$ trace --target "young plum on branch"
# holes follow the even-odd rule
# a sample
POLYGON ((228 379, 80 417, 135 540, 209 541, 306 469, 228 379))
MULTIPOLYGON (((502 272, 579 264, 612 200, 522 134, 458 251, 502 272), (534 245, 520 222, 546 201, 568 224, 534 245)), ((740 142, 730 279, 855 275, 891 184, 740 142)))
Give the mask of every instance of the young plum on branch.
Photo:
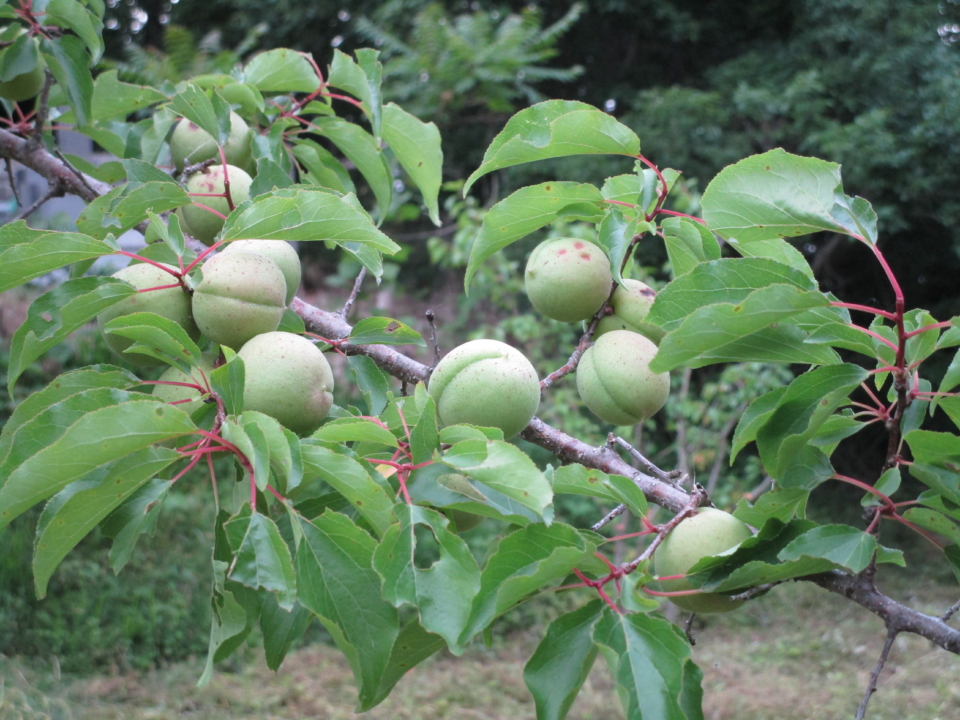
MULTIPOLYGON (((218 146, 214 138, 204 130, 188 120, 184 119, 179 122, 170 138, 170 150, 176 169, 182 173, 185 166, 195 164, 219 156, 218 146)), ((237 113, 231 112, 229 137, 223 147, 225 157, 228 164, 238 167, 250 173, 255 173, 255 163, 253 162, 251 145, 253 134, 246 122, 237 113)))
POLYGON ((610 294, 612 278, 607 257, 599 247, 587 241, 574 239, 552 239, 542 243, 530 254, 525 271, 525 288, 530 301, 538 311, 550 318, 566 322, 573 322, 590 318, 598 311, 610 294))
POLYGON ((191 176, 187 183, 187 192, 194 197, 194 204, 180 207, 176 210, 185 229, 191 235, 207 245, 211 244, 223 227, 226 216, 231 212, 232 208, 250 199, 250 187, 253 179, 243 169, 227 164, 213 166, 191 176), (226 199, 224 176, 225 171, 230 184, 230 197, 232 205, 226 199))
POLYGON ((296 250, 288 242, 280 240, 238 240, 228 243, 222 251, 223 254, 238 252, 259 254, 272 260, 278 265, 285 278, 286 286, 285 305, 289 305, 299 287, 301 279, 301 263, 296 250))
POLYGON ((601 318, 594 333, 595 339, 608 332, 615 330, 626 330, 643 335, 657 344, 664 334, 661 328, 645 321, 656 296, 656 292, 643 282, 631 279, 624 279, 623 285, 618 285, 610 299, 610 306, 615 313, 601 318))

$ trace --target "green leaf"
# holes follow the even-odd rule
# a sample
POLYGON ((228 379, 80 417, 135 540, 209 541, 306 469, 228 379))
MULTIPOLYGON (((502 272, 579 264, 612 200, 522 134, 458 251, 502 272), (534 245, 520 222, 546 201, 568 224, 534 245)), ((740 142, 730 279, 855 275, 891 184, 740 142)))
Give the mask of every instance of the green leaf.
POLYGON ((82 40, 74 35, 63 35, 53 39, 43 39, 40 46, 45 59, 58 84, 66 94, 79 126, 89 125, 93 118, 91 106, 94 87, 90 67, 90 57, 82 40))
POLYGON ((846 404, 850 393, 869 377, 867 371, 857 365, 841 364, 817 368, 794 379, 780 398, 776 408, 756 434, 757 443, 761 458, 768 472, 777 480, 782 479, 795 456, 804 450, 819 428, 839 406, 846 404))
POLYGON ((330 442, 369 442, 382 444, 394 448, 399 447, 397 440, 389 430, 379 423, 364 417, 347 417, 337 419, 325 424, 312 434, 313 438, 330 442))
POLYGON ((770 391, 753 401, 742 415, 735 430, 731 444, 730 463, 732 465, 736 457, 745 446, 756 439, 757 434, 778 406, 787 388, 783 386, 770 391))
POLYGON ((115 404, 95 409, 100 401, 92 396, 98 392, 94 390, 73 396, 65 402, 72 407, 82 408, 84 399, 93 400, 91 409, 80 410, 81 415, 69 417, 63 424, 46 429, 52 442, 44 444, 27 456, 9 454, 0 473, 6 479, 0 490, 0 529, 24 511, 101 466, 162 440, 191 433, 196 429, 189 416, 177 408, 152 400, 140 400, 120 391, 99 391, 113 394, 115 404))
POLYGON ((399 321, 386 317, 369 317, 361 320, 355 325, 350 334, 349 341, 354 344, 414 345, 421 347, 426 347, 426 343, 418 332, 408 325, 399 321))
POLYGON ((729 244, 737 253, 746 258, 766 258, 776 261, 800 271, 811 279, 814 279, 813 269, 802 253, 787 241, 782 239, 755 240, 748 243, 741 243, 735 238, 729 238, 729 244))
POLYGON ((88 476, 67 486, 48 502, 38 522, 33 561, 35 585, 38 599, 45 596, 49 578, 62 560, 90 530, 155 475, 180 457, 176 451, 160 447, 148 447, 125 457, 110 465, 99 468, 88 476))
POLYGON ((31 363, 89 321, 106 308, 137 292, 130 285, 118 279, 107 277, 92 277, 66 281, 43 295, 32 303, 28 311, 26 320, 17 330, 11 338, 7 374, 8 390, 11 394, 16 381, 31 363))
POLYGON ((530 458, 516 446, 502 441, 489 441, 469 440, 454 445, 441 458, 442 462, 495 489, 543 517, 552 503, 553 493, 549 483, 530 458))
POLYGON ((399 630, 398 614, 395 608, 381 598, 381 582, 372 565, 376 542, 344 515, 328 511, 311 522, 299 520, 303 536, 296 558, 297 576, 301 603, 318 616, 350 663, 358 688, 360 706, 367 707, 378 697, 381 681, 387 672, 399 630))
POLYGON ((360 707, 360 711, 368 710, 383 701, 390 693, 393 687, 414 667, 434 654, 445 646, 444 640, 437 635, 429 633, 414 619, 407 623, 396 638, 387 665, 384 669, 376 695, 363 702, 360 707))
POLYGON ((510 498, 480 483, 473 483, 464 476, 457 473, 450 473, 448 468, 440 463, 434 463, 412 472, 406 483, 413 501, 417 503, 445 509, 454 509, 506 521, 522 527, 539 521, 539 517, 531 511, 510 498))
POLYGON ((626 477, 619 475, 609 475, 607 482, 615 496, 618 503, 626 504, 631 513, 637 517, 642 517, 646 515, 647 509, 647 504, 646 499, 639 487, 634 481, 626 477))
POLYGON ((634 132, 609 115, 590 105, 574 101, 550 100, 533 105, 515 114, 488 147, 481 165, 468 179, 463 191, 465 195, 476 180, 491 171, 537 160, 583 154, 616 154, 636 156, 640 153, 640 141, 634 132))
MULTIPOLYGON (((914 461, 918 463, 940 466, 955 471, 960 470, 960 438, 952 433, 945 433, 922 430, 915 430, 904 435, 904 439, 909 446, 914 457, 914 461)), ((911 473, 914 466, 910 465, 911 473)))
MULTIPOLYGON (((410 431, 410 447, 413 463, 418 464, 426 462, 432 458, 434 452, 439 449, 440 443, 435 400, 427 394, 417 424, 410 431)), ((422 383, 417 386, 418 391, 423 387, 422 383)))
POLYGON ((440 226, 438 196, 442 178, 443 156, 439 131, 434 123, 425 123, 392 103, 383 107, 383 120, 382 133, 384 139, 407 174, 419 188, 430 218, 436 226, 440 226))
POLYGON ((359 126, 336 117, 314 119, 312 130, 317 133, 326 137, 354 164, 369 184, 377 200, 378 208, 378 217, 381 223, 391 207, 393 194, 393 179, 390 168, 376 138, 359 126))
POLYGON ((330 66, 328 80, 332 86, 345 90, 363 102, 363 110, 370 121, 376 136, 381 135, 382 102, 380 92, 381 68, 377 60, 378 52, 370 49, 357 50, 357 58, 363 60, 358 65, 352 58, 335 48, 333 60, 330 66))
POLYGON ((946 538, 955 544, 960 544, 960 527, 946 516, 936 511, 923 508, 910 508, 903 515, 904 519, 920 527, 934 532, 946 538))
POLYGON ((111 247, 100 241, 78 233, 53 232, 29 229, 23 221, 0 226, 0 292, 13 288, 53 270, 70 264, 100 257, 115 252, 111 247))
POLYGON ((263 433, 254 423, 252 427, 244 427, 228 418, 222 425, 223 437, 226 441, 237 447, 249 462, 249 466, 243 465, 245 482, 249 482, 251 473, 256 488, 262 492, 266 492, 269 482, 270 448, 263 433))
POLYGON ((806 504, 810 494, 808 490, 797 488, 778 489, 765 493, 751 506, 745 497, 739 501, 733 515, 742 521, 756 528, 762 528, 767 519, 774 518, 785 525, 796 516, 802 518, 805 513, 806 504))
POLYGON ((226 143, 229 132, 229 125, 226 134, 222 134, 220 122, 212 101, 200 87, 193 83, 189 83, 172 98, 171 105, 174 111, 203 130, 216 139, 221 146, 226 143))
POLYGON ((664 235, 664 239, 674 278, 689 273, 701 262, 720 260, 721 253, 719 245, 711 232, 702 225, 686 218, 667 218, 661 222, 664 235))
POLYGON ((681 628, 656 616, 641 613, 620 615, 605 607, 602 617, 594 626, 593 639, 602 649, 615 681, 625 715, 630 719, 653 718, 660 720, 702 720, 703 716, 700 706, 702 691, 700 687, 701 674, 690 659, 691 650, 681 628))
POLYGON ((460 644, 466 644, 470 639, 490 625, 492 621, 533 593, 551 583, 563 579, 580 563, 596 551, 596 546, 569 525, 556 523, 549 527, 537 523, 518 530, 501 539, 482 571, 480 592, 475 597, 469 623, 460 639, 460 644))
POLYGON ((598 244, 604 249, 610 260, 613 279, 618 283, 622 283, 621 266, 635 234, 638 229, 636 220, 627 220, 618 207, 610 207, 599 227, 598 234, 598 244))
POLYGON ((148 217, 148 213, 159 213, 192 203, 192 199, 182 187, 168 180, 163 182, 150 182, 131 189, 104 213, 101 220, 102 230, 98 233, 98 237, 105 237, 108 231, 118 235, 132 228, 148 217))
POLYGON ((660 341, 658 354, 650 364, 651 372, 666 372, 708 353, 731 345, 773 325, 811 308, 828 306, 830 301, 822 292, 802 290, 792 285, 773 285, 752 291, 743 301, 736 304, 723 303, 702 307, 695 311, 676 329, 670 332, 660 341))
POLYGON ((158 163, 170 129, 177 120, 175 113, 167 106, 162 106, 153 113, 150 127, 146 129, 140 139, 140 159, 147 162, 158 163))
POLYGON ((353 241, 391 255, 400 250, 399 246, 375 227, 369 217, 346 197, 338 197, 327 192, 309 189, 303 186, 276 191, 261 196, 230 214, 220 238, 226 241, 241 239, 262 239, 310 241, 325 240, 342 246, 353 241))
POLYGON ((524 680, 534 698, 537 710, 537 720, 563 720, 577 696, 593 665, 599 650, 593 639, 593 629, 602 612, 603 601, 596 599, 579 609, 565 614, 555 619, 550 625, 545 636, 524 668, 524 680))
POLYGON ((570 182, 547 182, 518 190, 496 204, 485 215, 479 232, 472 245, 465 280, 465 288, 469 288, 470 281, 481 264, 492 255, 525 236, 554 221, 565 208, 586 205, 595 211, 598 219, 603 216, 599 203, 603 200, 598 189, 593 185, 570 182))
POLYGON ((39 63, 39 55, 36 43, 29 33, 23 33, 8 47, 0 55, 0 81, 7 82, 22 74, 33 71, 39 63))
POLYGON ((231 361, 212 371, 209 375, 211 388, 220 398, 228 415, 237 415, 243 411, 243 396, 245 381, 245 368, 242 358, 234 357, 231 361))
POLYGON ((171 484, 169 480, 155 478, 148 481, 136 491, 121 505, 114 510, 101 524, 101 530, 105 536, 114 538, 109 554, 109 564, 114 573, 118 574, 128 561, 139 537, 144 533, 153 534, 160 509, 171 484))
POLYGON ((264 455, 268 457, 269 465, 273 470, 279 483, 278 489, 282 494, 297 487, 303 476, 303 466, 299 439, 295 434, 283 427, 275 419, 260 412, 247 410, 239 418, 240 424, 251 439, 264 444, 266 448, 264 455))
POLYGON ((877 342, 869 336, 848 324, 839 322, 832 322, 822 325, 811 333, 806 342, 810 344, 827 344, 832 346, 855 351, 873 359, 877 358, 877 342))
POLYGON ((162 93, 152 87, 131 84, 118 81, 118 70, 110 70, 97 76, 94 86, 92 98, 92 113, 98 122, 110 119, 124 119, 130 114, 146 108, 167 98, 162 93))
POLYGON ((148 229, 148 233, 152 231, 156 233, 170 249, 177 258, 183 258, 186 252, 185 241, 180 225, 179 216, 175 213, 169 214, 168 219, 169 225, 156 214, 148 211, 147 216, 150 220, 150 226, 148 229))
POLYGON ((389 528, 373 555, 373 566, 383 580, 383 598, 398 608, 408 603, 419 609, 420 623, 426 631, 435 633, 444 638, 452 651, 459 654, 464 649, 458 645, 458 639, 470 616, 472 599, 480 589, 480 571, 465 542, 448 529, 449 521, 438 512, 417 506, 398 504, 394 510, 399 522, 389 528), (418 524, 428 528, 436 540, 439 548, 439 558, 427 569, 417 568, 414 559, 417 544, 415 529, 418 524))
POLYGON ((293 609, 288 611, 280 607, 274 595, 268 594, 264 599, 260 617, 260 626, 263 636, 264 650, 268 668, 276 672, 294 642, 303 636, 313 617, 311 613, 299 603, 295 603, 293 609))
POLYGON ((956 578, 960 583, 960 548, 956 545, 949 545, 943 549, 946 558, 956 578))
POLYGON ((555 494, 574 494, 595 497, 608 502, 620 503, 619 495, 614 488, 609 485, 610 476, 601 471, 578 464, 569 464, 556 468, 553 472, 552 485, 555 494))
POLYGON ((338 454, 324 447, 304 441, 301 448, 304 468, 304 480, 314 477, 319 477, 349 500, 380 537, 394 521, 393 514, 394 503, 389 486, 385 487, 375 481, 361 463, 347 456, 338 454))
POLYGON ((797 236, 823 231, 851 234, 834 218, 835 190, 841 185, 840 166, 835 163, 793 155, 781 149, 774 150, 747 158, 722 170, 710 183, 704 193, 701 203, 704 218, 711 229, 726 239, 736 238, 741 245, 755 241, 797 236))
POLYGON ((868 201, 860 197, 852 198, 844 194, 840 188, 836 188, 834 199, 834 205, 831 211, 831 216, 853 236, 858 236, 875 245, 877 239, 877 215, 868 201))
POLYGON ((250 197, 254 198, 277 189, 287 188, 294 184, 288 172, 283 169, 278 163, 268 158, 258 158, 257 163, 257 170, 256 175, 250 187, 250 197))
POLYGON ((320 80, 313 68, 305 57, 297 51, 285 48, 280 48, 256 54, 244 67, 244 81, 265 93, 312 92, 320 88, 320 80))
POLYGON ((227 562, 214 559, 214 589, 211 603, 212 611, 211 631, 206 665, 203 673, 197 684, 202 687, 208 683, 212 676, 214 664, 226 658, 236 650, 250 634, 259 616, 261 605, 260 594, 239 584, 226 580, 227 562))
MULTIPOLYGON (((873 486, 879 492, 884 494, 888 497, 892 496, 899 488, 901 483, 901 475, 899 467, 893 467, 885 471, 873 486)), ((861 505, 867 507, 871 506, 875 507, 881 505, 881 501, 874 493, 866 493, 861 501, 861 505)))
POLYGON ((787 562, 799 560, 804 557, 824 559, 853 573, 861 572, 870 562, 877 547, 876 539, 871 535, 855 528, 845 525, 823 525, 812 529, 793 540, 779 552, 778 557, 781 561, 787 562))
POLYGON ((73 30, 88 48, 90 53, 88 64, 93 67, 100 59, 104 48, 102 38, 103 24, 100 18, 75 0, 49 0, 44 10, 43 25, 48 26, 57 26, 66 30, 73 30))
POLYGON ((370 415, 379 416, 387 405, 387 394, 389 390, 389 382, 386 376, 370 357, 360 355, 347 357, 351 380, 357 384, 367 404, 370 415))
POLYGON ((125 352, 136 353, 156 358, 176 366, 187 373, 201 362, 201 350, 178 323, 155 313, 144 312, 121 316, 107 322, 103 327, 105 333, 121 336, 136 341, 125 352))
POLYGON ((938 467, 915 460, 909 467, 910 474, 931 489, 948 500, 956 504, 960 504, 960 463, 948 462, 949 468, 938 467))
POLYGON ((276 594, 279 606, 286 611, 292 610, 297 597, 296 580, 290 550, 282 538, 276 524, 268 517, 258 512, 246 517, 242 516, 232 519, 224 525, 229 534, 233 523, 244 525, 243 539, 228 573, 229 579, 254 589, 263 589, 276 594))
POLYGON ((306 179, 301 170, 301 182, 307 182, 331 189, 344 194, 356 191, 349 174, 338 159, 327 150, 312 140, 300 139, 295 141, 291 149, 294 156, 306 170, 306 179))

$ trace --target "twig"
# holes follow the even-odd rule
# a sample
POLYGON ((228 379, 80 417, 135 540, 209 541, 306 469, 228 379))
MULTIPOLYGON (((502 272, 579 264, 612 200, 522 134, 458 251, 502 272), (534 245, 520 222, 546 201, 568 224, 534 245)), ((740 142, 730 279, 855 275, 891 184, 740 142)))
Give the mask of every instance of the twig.
POLYGON ((856 713, 855 720, 863 720, 866 712, 867 706, 872 696, 876 691, 879 677, 887 660, 889 654, 898 633, 895 629, 888 630, 887 638, 877 663, 871 675, 870 681, 866 690, 862 701, 856 713))
POLYGON ((96 191, 91 192, 89 187, 79 181, 75 174, 58 159, 41 147, 34 150, 30 149, 26 140, 7 130, 0 129, 0 157, 11 159, 36 172, 51 182, 55 180, 59 181, 66 192, 76 195, 89 202, 113 189, 110 185, 88 177, 86 183, 96 191))
MULTIPOLYGON (((593 344, 592 339, 600 319, 606 315, 609 307, 609 298, 595 314, 578 344, 566 363, 555 371, 551 373, 540 382, 541 391, 545 390, 558 380, 575 370, 582 356, 593 344)), ((610 296, 616 288, 615 284, 610 296)))
POLYGON ((947 610, 941 618, 944 623, 948 622, 951 618, 960 608, 960 600, 947 610))
POLYGON ((59 148, 55 148, 54 151, 55 155, 60 159, 92 193, 96 193, 96 191, 87 181, 86 176, 77 169, 64 155, 59 148))
POLYGON ((732 595, 729 599, 732 601, 747 601, 761 596, 766 594, 774 587, 786 581, 777 581, 756 586, 736 595, 732 595))
POLYGON ((696 613, 691 613, 688 617, 684 624, 684 632, 691 646, 696 646, 696 641, 692 633, 692 626, 694 621, 696 617, 696 613))
POLYGON ((441 353, 438 341, 435 312, 431 309, 425 311, 425 315, 429 325, 431 334, 431 341, 433 348, 433 359, 431 367, 431 370, 436 367, 439 362, 441 353))
POLYGON ((39 96, 35 118, 34 130, 28 141, 28 147, 30 151, 35 151, 43 146, 43 138, 44 128, 49 112, 49 95, 50 89, 54 81, 54 76, 48 67, 44 71, 45 74, 44 83, 39 96))
POLYGON ((634 560, 629 563, 619 566, 624 574, 629 574, 635 571, 638 566, 651 557, 655 550, 671 531, 685 519, 694 515, 707 498, 704 488, 695 482, 694 487, 685 506, 669 521, 657 528, 657 534, 643 552, 634 560))
POLYGON ((608 444, 613 443, 619 445, 628 451, 633 458, 639 462, 643 470, 664 482, 675 484, 674 478, 669 474, 659 468, 646 458, 635 448, 620 437, 610 433, 608 436, 608 444))
POLYGON ((773 479, 770 475, 766 475, 763 481, 751 491, 745 494, 745 498, 750 501, 753 502, 773 485, 773 479))
POLYGON ((678 399, 678 406, 679 410, 677 422, 677 437, 676 442, 678 467, 685 475, 689 475, 689 468, 687 448, 687 427, 686 418, 683 412, 683 406, 688 397, 692 373, 692 369, 688 367, 683 369, 680 393, 678 399))
POLYGON ((591 530, 597 532, 627 510, 627 506, 624 504, 620 504, 606 515, 606 516, 592 526, 591 530))
POLYGON ((46 202, 55 197, 59 197, 64 195, 64 191, 58 182, 54 181, 49 184, 46 192, 35 202, 29 207, 24 209, 10 221, 13 222, 24 219, 30 215, 46 202))
POLYGON ((5 158, 6 170, 8 175, 10 186, 18 207, 22 207, 22 202, 15 181, 11 162, 9 158, 5 158))
POLYGON ((348 318, 354 304, 359 293, 361 286, 366 275, 366 267, 362 267, 356 278, 351 292, 342 308, 338 314, 346 320, 348 318))
POLYGON ((213 157, 185 167, 183 171, 180 175, 180 178, 187 178, 194 174, 205 170, 217 162, 219 158, 213 157))
POLYGON ((453 224, 432 230, 404 233, 395 233, 391 236, 398 241, 408 241, 427 240, 434 237, 444 237, 455 233, 459 228, 458 224, 453 224))

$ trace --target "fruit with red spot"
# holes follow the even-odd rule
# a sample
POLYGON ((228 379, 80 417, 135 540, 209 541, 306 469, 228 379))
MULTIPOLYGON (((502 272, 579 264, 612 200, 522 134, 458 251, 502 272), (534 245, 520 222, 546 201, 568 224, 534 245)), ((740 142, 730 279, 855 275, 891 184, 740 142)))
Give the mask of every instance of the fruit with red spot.
POLYGON ((189 234, 208 245, 211 244, 224 225, 224 218, 232 211, 225 195, 225 177, 229 179, 231 199, 234 207, 250 199, 250 187, 253 179, 243 170, 230 164, 212 166, 191 176, 187 183, 187 192, 191 194, 194 204, 182 206, 177 209, 183 228, 189 234))
MULTIPOLYGON (((712 508, 701 508, 696 515, 683 520, 670 532, 654 552, 653 557, 656 574, 661 577, 683 575, 702 558, 723 553, 751 537, 752 533, 747 525, 728 513, 712 508)), ((729 596, 721 593, 698 593, 670 597, 671 601, 679 607, 695 613, 720 613, 730 611, 740 606, 743 601, 732 601, 729 596)), ((695 587, 686 579, 679 578, 659 582, 663 591, 670 592, 691 590, 695 587)))
POLYGON ((525 286, 528 297, 537 310, 548 317, 565 322, 573 322, 590 318, 596 313, 610 294, 612 283, 609 261, 602 248, 587 241, 567 238, 547 240, 539 245, 530 255, 525 270, 525 286))
POLYGON ((244 409, 258 411, 274 418, 287 428, 300 435, 306 435, 316 430, 329 412, 333 402, 334 379, 329 363, 316 345, 302 336, 284 332, 270 332, 255 336, 242 347, 238 354, 244 363, 245 374, 244 395, 244 409))
POLYGON ((670 382, 668 373, 652 373, 648 366, 657 352, 657 346, 644 336, 625 330, 614 330, 603 335, 582 356, 576 372, 577 386, 581 398, 590 410, 601 419, 615 425, 634 425, 650 417, 663 407, 669 394, 670 382))
POLYGON ((533 366, 521 352, 506 344, 495 340, 483 339, 468 342, 455 348, 442 359, 430 377, 428 389, 436 404, 439 417, 444 425, 465 424, 502 429, 506 439, 515 436, 531 421, 539 405, 540 395, 539 379, 533 366))
POLYGON ((645 320, 656 297, 656 292, 643 282, 631 279, 625 279, 622 285, 618 285, 611 298, 610 305, 615 313, 602 318, 598 324, 594 337, 598 338, 605 333, 615 330, 628 330, 640 334, 658 344, 664 333, 661 328, 645 320))
MULTIPOLYGON (((170 138, 170 147, 171 157, 177 170, 182 172, 185 166, 192 165, 219 156, 218 146, 213 136, 187 119, 182 119, 177 125, 170 138)), ((252 156, 252 143, 253 133, 245 121, 236 113, 230 112, 230 129, 227 141, 223 147, 227 163, 241 168, 252 173, 255 169, 252 156)))

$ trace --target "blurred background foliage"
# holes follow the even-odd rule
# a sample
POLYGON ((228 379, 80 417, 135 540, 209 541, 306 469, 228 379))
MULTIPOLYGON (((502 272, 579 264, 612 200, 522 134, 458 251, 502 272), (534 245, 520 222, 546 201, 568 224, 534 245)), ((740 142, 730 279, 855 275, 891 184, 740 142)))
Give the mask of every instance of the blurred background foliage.
MULTIPOLYGON (((532 247, 549 235, 594 239, 594 226, 561 223, 515 244, 483 265, 466 297, 461 284, 471 243, 487 209, 518 186, 558 178, 594 182, 633 169, 629 161, 589 156, 523 166, 485 176, 467 199, 460 196, 463 179, 477 166, 487 145, 514 111, 546 97, 582 100, 609 111, 640 134, 644 154, 661 166, 683 170, 668 206, 695 215, 701 190, 724 165, 773 147, 841 162, 847 194, 865 196, 877 208, 885 252, 901 281, 910 307, 927 307, 938 319, 960 314, 960 194, 960 0, 593 0, 529 3, 404 0, 107 0, 105 68, 117 68, 126 81, 153 85, 229 69, 258 50, 284 45, 312 53, 323 68, 334 51, 374 46, 383 52, 385 98, 440 126, 445 152, 442 228, 429 225, 414 194, 402 187, 384 228, 404 249, 387 267, 382 286, 367 283, 360 310, 395 317, 424 329, 423 309, 437 308, 444 350, 475 337, 501 338, 526 352, 542 376, 563 363, 579 337, 580 327, 544 319, 533 312, 523 292, 522 267, 532 247)), ((112 666, 141 668, 204 653, 208 626, 210 508, 198 482, 168 499, 153 537, 142 540, 129 567, 116 579, 107 567, 105 539, 88 537, 55 574, 47 600, 36 601, 29 562, 35 518, 22 517, 0 534, 0 653, 57 656, 66 669, 82 670, 112 666)), ((731 467, 727 459, 729 438, 745 403, 792 377, 790 367, 736 365, 675 374, 667 410, 640 427, 620 430, 660 467, 688 470, 727 508, 764 486, 765 474, 755 454, 744 450, 731 467)), ((851 302, 890 305, 886 281, 863 247, 840 237, 805 237, 798 241, 824 288, 851 302)), ((64 370, 96 362, 116 362, 93 331, 53 350, 21 379, 16 398, 0 401, 0 423, 17 401, 64 370)), ((588 442, 601 445, 615 428, 600 424, 581 407, 572 376, 554 386, 540 409, 543 419, 588 442)), ((303 249, 306 296, 336 299, 348 291, 358 267, 317 243, 303 249)), ((867 429, 835 455, 837 470, 873 481, 886 436, 867 429)), ((860 494, 845 486, 823 488, 810 500, 818 519, 857 521, 860 494)), ((632 275, 658 288, 671 277, 662 245, 646 241, 634 259, 632 275)), ((553 597, 510 613, 499 625, 501 633, 542 621, 559 600, 553 597)), ((591 500, 559 498, 558 517, 581 526, 592 524, 601 512, 591 500)), ((488 520, 466 536, 480 558, 500 527, 488 520)), ((345 381, 338 386, 338 403, 357 402, 345 381)), ((541 448, 523 446, 541 466, 552 460, 541 448)), ((636 519, 609 527, 617 535, 638 529, 636 519)), ((933 381, 944 369, 933 360, 928 371, 933 381)), ((0 367, 5 367, 4 338, 0 337, 0 367)))

